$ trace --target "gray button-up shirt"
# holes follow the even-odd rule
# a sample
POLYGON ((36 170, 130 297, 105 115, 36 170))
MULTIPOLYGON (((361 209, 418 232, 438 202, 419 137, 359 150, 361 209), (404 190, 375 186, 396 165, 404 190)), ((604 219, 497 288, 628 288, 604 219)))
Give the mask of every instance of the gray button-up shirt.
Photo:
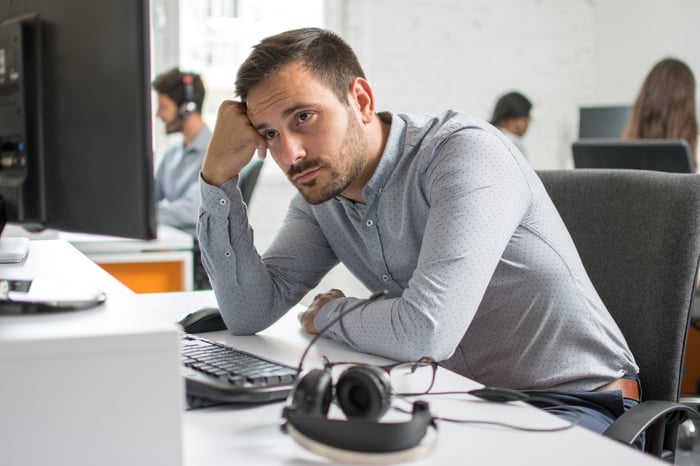
MULTIPOLYGON (((568 232, 535 172, 513 144, 500 131, 480 120, 452 111, 436 116, 391 114, 391 131, 377 170, 363 190, 365 205, 339 198, 317 205, 307 204, 299 194, 291 202, 286 216, 272 244, 261 257, 254 248, 253 236, 234 178, 219 189, 201 181, 202 199, 198 229, 203 259, 227 325, 234 334, 252 334, 272 324, 321 280, 340 260, 369 290, 387 290, 387 295, 347 315, 326 335, 355 349, 400 360, 412 360, 426 355, 442 361, 445 366, 485 384, 532 390, 591 390, 621 375, 639 372, 624 338, 592 286, 568 232)), ((350 296, 332 301, 318 313, 314 323, 319 329, 359 300, 350 296)))

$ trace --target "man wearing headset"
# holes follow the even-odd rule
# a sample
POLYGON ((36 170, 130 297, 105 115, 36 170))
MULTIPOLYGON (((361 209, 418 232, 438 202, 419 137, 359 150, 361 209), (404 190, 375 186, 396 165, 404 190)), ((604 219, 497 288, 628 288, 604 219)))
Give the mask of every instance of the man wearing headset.
POLYGON ((286 32, 261 41, 239 69, 235 87, 240 100, 223 102, 201 172, 201 207, 197 230, 205 264, 227 327, 234 334, 253 334, 272 324, 320 281, 340 261, 370 290, 387 290, 385 297, 367 302, 336 290, 320 295, 299 318, 304 330, 314 333, 358 302, 363 304, 324 334, 357 350, 407 362, 428 356, 445 366, 484 384, 552 394, 562 403, 582 407, 582 425, 599 432, 639 400, 638 367, 621 333, 590 282, 568 232, 535 172, 509 139, 491 124, 452 110, 438 115, 411 115, 375 111, 375 96, 352 49, 332 32, 312 28, 286 32), (290 203, 286 217, 270 247, 259 256, 235 180, 256 152, 263 157, 267 150, 299 192, 290 203))
POLYGON ((183 140, 166 151, 156 170, 155 176, 158 223, 176 227, 194 235, 199 202, 198 176, 207 146, 211 137, 211 132, 202 119, 201 110, 205 95, 205 90, 201 77, 194 73, 184 73, 176 68, 157 76, 151 86, 157 94, 157 109, 156 116, 164 122, 166 134, 182 133, 183 140))

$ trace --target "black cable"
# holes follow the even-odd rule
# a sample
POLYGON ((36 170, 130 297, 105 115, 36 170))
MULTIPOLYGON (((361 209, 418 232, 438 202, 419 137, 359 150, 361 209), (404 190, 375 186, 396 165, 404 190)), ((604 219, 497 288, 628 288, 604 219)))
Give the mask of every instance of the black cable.
MULTIPOLYGON (((551 407, 570 412, 576 415, 575 420, 562 427, 544 429, 523 427, 511 424, 492 421, 480 420, 458 419, 435 416, 431 417, 433 421, 439 421, 468 424, 481 424, 498 426, 528 432, 555 432, 568 429, 580 423, 581 413, 574 406, 562 405, 556 400, 545 397, 532 396, 519 391, 494 387, 486 387, 483 389, 469 391, 430 392, 419 395, 401 395, 397 398, 406 398, 410 396, 451 395, 461 395, 468 394, 492 402, 529 401, 538 401, 550 403, 555 403, 551 407)), ((386 289, 373 293, 367 300, 358 302, 334 318, 314 335, 302 354, 297 367, 297 374, 301 373, 304 361, 311 348, 322 335, 330 328, 350 313, 363 308, 371 302, 387 294, 386 289)), ((398 411, 409 414, 413 413, 399 407, 395 407, 398 411)))
MULTIPOLYGON (((560 427, 550 428, 537 428, 525 427, 501 422, 475 419, 460 419, 437 416, 433 416, 433 420, 447 422, 467 424, 478 424, 498 426, 521 431, 546 433, 566 430, 580 424, 581 420, 581 411, 575 406, 561 404, 558 400, 551 398, 542 396, 530 395, 524 392, 494 387, 486 387, 483 389, 468 391, 457 391, 429 392, 423 395, 427 397, 434 395, 469 395, 476 396, 488 402, 506 403, 514 401, 538 401, 552 404, 548 407, 558 409, 569 412, 575 415, 575 419, 571 421, 561 418, 560 419, 567 421, 566 425, 560 427), (503 393, 512 394, 513 397, 506 399, 501 396, 503 393)), ((411 414, 407 410, 396 407, 399 411, 411 414)), ((475 400, 458 400, 467 402, 475 400)))
POLYGON ((363 308, 372 301, 387 294, 386 289, 373 293, 367 300, 362 301, 362 300, 352 306, 331 320, 327 325, 320 329, 316 335, 311 340, 302 354, 297 367, 297 374, 300 374, 303 366, 303 363, 309 350, 322 335, 331 327, 347 315, 356 310, 363 308))

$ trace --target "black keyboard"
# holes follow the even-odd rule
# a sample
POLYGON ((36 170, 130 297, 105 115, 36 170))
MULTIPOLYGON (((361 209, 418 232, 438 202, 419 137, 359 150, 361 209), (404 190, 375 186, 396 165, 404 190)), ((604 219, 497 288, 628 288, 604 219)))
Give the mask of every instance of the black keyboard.
POLYGON ((284 400, 290 392, 297 374, 296 368, 268 360, 217 342, 191 334, 181 333, 182 363, 186 386, 187 403, 190 409, 226 403, 260 403, 284 400))

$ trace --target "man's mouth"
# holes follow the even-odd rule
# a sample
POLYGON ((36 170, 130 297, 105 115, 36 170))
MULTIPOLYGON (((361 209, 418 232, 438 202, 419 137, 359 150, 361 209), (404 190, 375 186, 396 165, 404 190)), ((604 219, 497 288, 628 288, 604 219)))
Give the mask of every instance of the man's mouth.
POLYGON ((303 184, 307 183, 311 181, 315 178, 317 174, 321 167, 316 166, 305 170, 298 174, 293 176, 292 180, 297 184, 303 184))

